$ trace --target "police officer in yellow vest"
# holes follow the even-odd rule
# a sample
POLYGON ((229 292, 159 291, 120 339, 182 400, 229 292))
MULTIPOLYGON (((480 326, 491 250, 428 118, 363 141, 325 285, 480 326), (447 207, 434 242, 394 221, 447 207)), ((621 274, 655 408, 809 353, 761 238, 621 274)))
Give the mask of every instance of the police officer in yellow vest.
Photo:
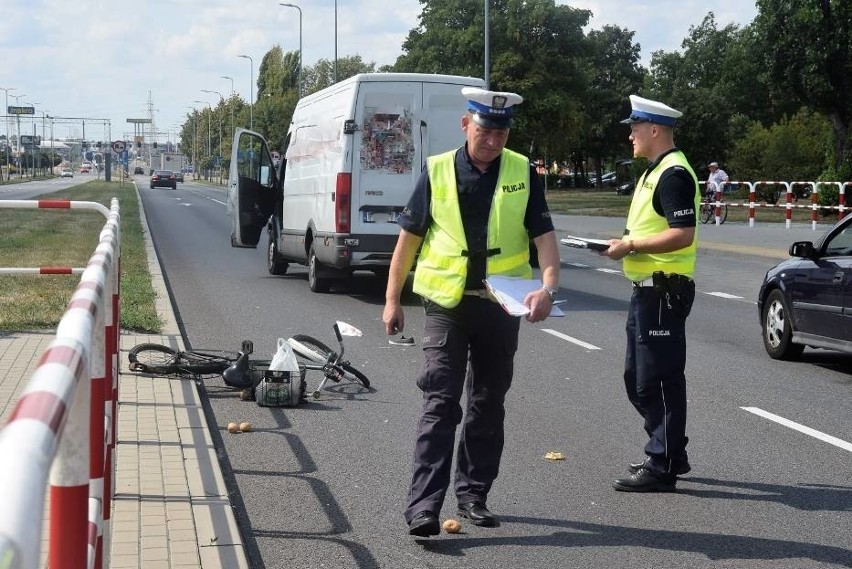
POLYGON ((682 113, 662 103, 631 95, 631 116, 622 122, 630 125, 634 157, 645 157, 651 162, 637 183, 627 219, 623 239, 609 241, 610 246, 603 254, 615 260, 623 259, 623 273, 634 284, 626 327, 627 339, 624 378, 628 399, 642 416, 649 439, 645 447, 646 460, 628 465, 629 476, 616 480, 613 485, 616 490, 631 492, 673 492, 678 478, 690 470, 686 449, 686 382, 684 373, 686 356, 685 323, 695 296, 693 277, 697 250, 696 213, 699 209, 700 193, 697 178, 683 153, 673 145, 673 128, 682 113))
POLYGON ((486 502, 491 485, 497 476, 504 442, 504 399, 511 383, 520 319, 509 315, 487 296, 482 280, 491 275, 509 275, 531 278, 529 239, 537 246, 542 288, 527 295, 523 302, 532 310, 525 318, 533 323, 547 318, 559 285, 559 258, 554 230, 542 187, 527 158, 505 148, 515 106, 523 101, 520 95, 466 87, 462 91, 468 101, 468 111, 460 119, 467 143, 460 148, 430 158, 399 221, 401 230, 391 263, 383 319, 388 335, 402 333, 405 322, 399 296, 417 256, 413 290, 423 298, 425 310, 424 334, 421 342, 425 360, 416 383, 423 393, 423 405, 418 427, 408 504, 404 514, 410 535, 426 537, 440 533, 438 518, 450 482, 456 427, 463 422, 458 448, 454 489, 458 503, 458 514, 477 526, 497 526, 497 517, 488 510, 486 502), (459 404, 466 385, 466 410, 459 404))

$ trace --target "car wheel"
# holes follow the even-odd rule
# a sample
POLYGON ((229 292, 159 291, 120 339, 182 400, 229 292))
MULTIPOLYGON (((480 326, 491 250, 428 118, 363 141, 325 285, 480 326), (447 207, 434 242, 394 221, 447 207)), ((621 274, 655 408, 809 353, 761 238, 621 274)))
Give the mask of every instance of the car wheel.
POLYGON ((268 234, 269 239, 268 243, 267 260, 267 268, 270 275, 283 275, 287 272, 289 265, 288 263, 280 260, 278 255, 275 236, 270 231, 268 234))
POLYGON ((792 315, 788 308, 782 291, 777 289, 769 293, 765 303, 762 317, 763 329, 763 340, 766 351, 771 358, 781 360, 795 360, 801 355, 804 349, 803 345, 792 343, 792 315))
POLYGON ((308 283, 311 290, 318 293, 328 293, 331 287, 331 280, 320 276, 321 265, 316 256, 313 243, 312 243, 309 250, 308 259, 308 283))
POLYGON ((155 187, 154 185, 150 185, 150 189, 154 189, 155 187))

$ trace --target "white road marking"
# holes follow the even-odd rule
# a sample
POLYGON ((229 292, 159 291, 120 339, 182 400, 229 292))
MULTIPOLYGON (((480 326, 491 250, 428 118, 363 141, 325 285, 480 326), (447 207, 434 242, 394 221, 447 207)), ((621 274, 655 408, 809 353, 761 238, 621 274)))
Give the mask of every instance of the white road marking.
POLYGON ((852 452, 852 443, 843 440, 826 434, 816 430, 755 407, 741 407, 743 410, 765 418, 774 422, 833 445, 845 450, 852 452))
POLYGON ((599 268, 595 270, 602 272, 610 274, 621 275, 623 275, 622 271, 620 270, 605 268, 599 268))
POLYGON ((590 268, 591 266, 586 264, 580 263, 562 263, 568 266, 571 266, 579 268, 590 268))
POLYGON ((743 297, 722 292, 707 292, 705 294, 722 298, 731 299, 743 299, 743 297))
POLYGON ((591 350, 600 350, 601 348, 591 344, 582 341, 557 331, 550 329, 543 329, 543 331, 557 337, 584 348, 591 350))

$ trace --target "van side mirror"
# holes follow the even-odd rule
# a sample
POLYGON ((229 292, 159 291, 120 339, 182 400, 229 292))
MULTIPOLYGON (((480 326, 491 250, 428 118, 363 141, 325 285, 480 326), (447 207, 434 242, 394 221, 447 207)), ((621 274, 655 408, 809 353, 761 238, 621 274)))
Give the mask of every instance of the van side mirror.
POLYGON ((789 251, 790 256, 802 258, 811 258, 814 256, 815 250, 813 243, 809 241, 801 241, 799 242, 795 242, 790 246, 789 251))
POLYGON ((343 131, 344 134, 354 134, 358 129, 357 125, 353 119, 349 119, 344 122, 343 131))

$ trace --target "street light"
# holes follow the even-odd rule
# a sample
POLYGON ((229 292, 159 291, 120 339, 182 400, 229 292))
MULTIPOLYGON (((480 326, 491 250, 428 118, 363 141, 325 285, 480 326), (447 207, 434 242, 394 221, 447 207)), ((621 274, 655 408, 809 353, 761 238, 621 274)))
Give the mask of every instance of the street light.
POLYGON ((208 118, 208 136, 207 155, 212 157, 211 142, 210 123, 212 116, 212 107, 209 102, 198 100, 194 100, 195 103, 205 104, 209 107, 210 111, 210 118, 208 118))
POLYGON ((250 63, 250 120, 250 130, 253 130, 253 89, 254 85, 253 74, 253 60, 250 56, 241 54, 237 57, 249 59, 250 63))
MULTIPOLYGON (((31 152, 32 172, 31 177, 35 179, 36 173, 36 163, 35 159, 36 155, 35 142, 37 137, 36 132, 35 115, 33 112, 33 126, 32 147, 31 152)), ((34 110, 36 106, 42 104, 39 102, 32 102, 24 101, 24 105, 32 106, 34 110)))
POLYGON ((302 25, 302 11, 300 7, 296 5, 288 3, 279 3, 281 6, 294 8, 298 10, 299 14, 299 56, 298 85, 298 98, 301 99, 302 95, 302 25))
POLYGON ((230 80, 231 84, 231 96, 235 95, 234 94, 234 83, 233 78, 232 78, 229 76, 220 76, 221 78, 230 80))
MULTIPOLYGON (((218 140, 219 147, 219 151, 220 161, 223 152, 222 129, 222 125, 221 114, 219 120, 219 142, 218 140)), ((224 98, 220 92, 213 90, 208 90, 202 89, 201 91, 206 93, 217 94, 220 98, 220 103, 224 105, 224 98)))
MULTIPOLYGON (((20 114, 16 114, 16 129, 17 133, 16 146, 16 153, 18 156, 18 160, 15 167, 20 167, 20 114)), ((19 100, 27 95, 20 94, 18 95, 11 95, 15 100, 15 106, 19 106, 19 100)), ((20 169, 20 178, 23 178, 23 169, 20 169)), ((8 104, 7 106, 7 113, 8 111, 8 104)))
MULTIPOLYGON (((7 179, 11 179, 9 172, 9 155, 10 151, 9 126, 9 119, 8 115, 6 117, 6 132, 5 149, 6 161, 7 179)), ((6 111, 4 114, 8 113, 8 92, 17 89, 15 88, 4 88, 0 87, 5 93, 5 107, 6 111)), ((2 176, 0 176, 0 180, 2 180, 2 176)))
POLYGON ((193 107, 186 106, 193 111, 194 135, 192 149, 192 160, 194 179, 198 180, 198 174, 199 166, 197 160, 197 156, 196 149, 198 142, 198 118, 199 118, 197 110, 193 107))

